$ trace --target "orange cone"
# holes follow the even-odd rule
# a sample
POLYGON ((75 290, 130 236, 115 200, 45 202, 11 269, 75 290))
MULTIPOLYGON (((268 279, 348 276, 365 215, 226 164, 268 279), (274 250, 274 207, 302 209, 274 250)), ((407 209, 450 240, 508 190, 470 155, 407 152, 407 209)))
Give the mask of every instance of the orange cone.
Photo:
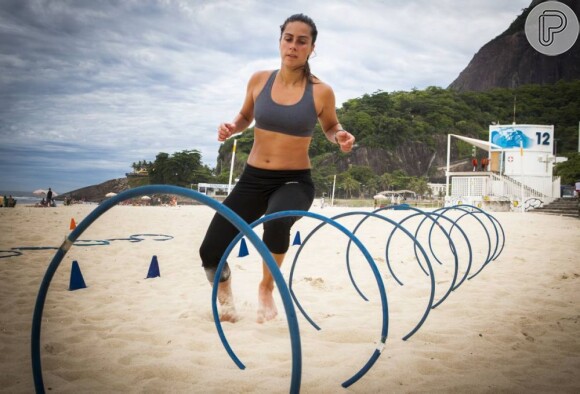
POLYGON ((75 218, 71 218, 69 229, 72 230, 74 230, 76 227, 76 223, 74 219, 75 218))

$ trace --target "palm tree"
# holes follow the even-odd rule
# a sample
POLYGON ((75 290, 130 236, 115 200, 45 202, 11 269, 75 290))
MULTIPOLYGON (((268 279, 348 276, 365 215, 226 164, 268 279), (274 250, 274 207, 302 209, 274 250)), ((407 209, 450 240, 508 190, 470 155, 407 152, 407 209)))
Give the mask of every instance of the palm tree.
POLYGON ((358 191, 360 188, 360 183, 353 178, 349 176, 346 176, 342 181, 340 187, 345 190, 348 196, 348 198, 352 198, 352 194, 354 191, 358 191))
POLYGON ((429 188, 427 183, 427 179, 425 177, 421 177, 417 178, 413 177, 411 180, 410 185, 409 185, 411 189, 412 190, 418 194, 416 195, 422 196, 428 192, 429 188))
POLYGON ((384 174, 380 176, 379 183, 379 185, 381 189, 381 191, 384 191, 389 190, 390 187, 393 183, 393 179, 392 175, 388 173, 384 173, 384 174))

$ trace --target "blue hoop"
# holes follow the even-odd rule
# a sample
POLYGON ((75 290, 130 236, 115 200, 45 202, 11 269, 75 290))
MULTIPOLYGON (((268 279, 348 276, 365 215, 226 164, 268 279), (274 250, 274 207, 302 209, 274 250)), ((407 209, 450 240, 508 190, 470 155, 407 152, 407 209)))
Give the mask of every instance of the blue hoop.
MULTIPOLYGON (((365 218, 361 222, 370 217, 374 217, 385 221, 395 226, 395 228, 399 228, 408 236, 412 239, 414 243, 419 249, 422 252, 430 271, 431 285, 431 291, 429 301, 426 309, 418 324, 407 334, 403 338, 403 340, 407 340, 418 331, 425 321, 433 304, 435 287, 435 283, 434 276, 430 262, 423 248, 417 240, 410 232, 398 223, 391 219, 373 212, 354 211, 337 215, 332 217, 332 221, 343 217, 357 215, 365 215, 365 218)), ((324 225, 324 222, 310 232, 305 239, 296 254, 291 270, 291 274, 289 283, 290 291, 299 309, 311 324, 318 327, 309 317, 299 303, 292 289, 292 278, 295 264, 302 249, 310 237, 324 225)), ((355 288, 362 298, 368 301, 356 285, 350 273, 349 261, 347 253, 347 265, 349 268, 349 274, 352 282, 355 288)), ((358 239, 353 234, 353 240, 358 239)), ((347 252, 350 250, 347 247, 347 252)))
POLYGON ((53 259, 49 265, 41 283, 37 297, 33 316, 31 334, 31 356, 34 382, 36 392, 45 393, 44 386, 40 353, 40 336, 43 311, 46 298, 51 281, 63 258, 81 234, 100 216, 114 206, 125 200, 149 194, 174 194, 191 198, 212 208, 223 216, 239 229, 252 243, 261 255, 269 269, 279 290, 284 306, 287 317, 290 335, 292 354, 292 372, 290 392, 298 394, 301 382, 301 348, 298 321, 288 288, 281 273, 268 249, 248 225, 236 214, 232 210, 213 199, 196 191, 175 186, 165 185, 149 185, 128 190, 103 202, 76 227, 58 249, 53 259))
MULTIPOLYGON (((505 244, 505 234, 503 228, 499 222, 491 215, 479 208, 471 205, 459 205, 457 206, 447 207, 434 211, 436 212, 441 211, 446 212, 450 210, 459 210, 467 213, 465 213, 455 220, 456 223, 468 214, 474 217, 482 226, 486 234, 488 242, 488 250, 486 258, 484 262, 476 273, 475 273, 468 278, 470 280, 477 276, 489 262, 498 258, 502 251, 505 244), (472 210, 478 211, 475 213, 480 213, 489 219, 495 231, 496 238, 495 246, 493 252, 491 250, 491 238, 487 229, 483 223, 475 214, 472 210), (499 240, 499 234, 497 226, 501 229, 502 237, 502 246, 498 252, 499 240)), ((453 230, 453 226, 450 231, 450 234, 453 230)))
MULTIPOLYGON (((376 279, 379 290, 383 314, 382 321, 382 328, 380 342, 384 345, 386 341, 388 333, 388 307, 386 291, 378 269, 372 258, 362 243, 349 231, 343 226, 333 220, 319 214, 306 211, 291 210, 287 211, 281 211, 267 215, 257 220, 250 224, 252 228, 262 223, 279 218, 295 216, 304 217, 308 217, 320 220, 325 224, 330 224, 348 236, 359 248, 367 260, 376 279)), ((233 248, 243 236, 239 233, 230 243, 219 263, 216 272, 212 294, 212 308, 215 322, 221 340, 229 355, 239 368, 243 369, 244 365, 235 354, 229 345, 222 328, 219 319, 216 302, 217 296, 217 285, 227 258, 233 248)), ((348 387, 364 376, 377 360, 381 353, 382 349, 376 349, 363 367, 349 379, 342 383, 342 387, 348 387)), ((309 322, 319 329, 319 328, 306 313, 292 291, 290 279, 290 293, 298 308, 309 322)), ((291 278, 293 272, 296 256, 291 271, 291 278)), ((302 243, 301 248, 306 242, 306 238, 302 243)))
MULTIPOLYGON (((454 257, 454 272, 450 287, 439 301, 433 303, 431 307, 433 309, 440 305, 449 295, 454 288, 457 280, 459 265, 456 248, 449 234, 437 221, 440 218, 435 219, 431 216, 439 216, 438 214, 428 213, 416 208, 409 207, 408 209, 416 212, 409 215, 400 221, 401 226, 406 221, 416 216, 423 215, 424 217, 415 230, 415 239, 423 223, 428 219, 432 220, 432 225, 431 230, 436 224, 448 240, 451 251, 454 257)), ((389 247, 396 229, 396 227, 390 234, 385 248, 386 258, 386 262, 391 272, 394 275, 390 262, 389 253, 389 247)), ((431 245, 431 239, 432 233, 430 230, 428 240, 431 253, 437 262, 441 265, 444 264, 437 257, 431 245)), ((416 252, 417 248, 417 244, 414 244, 414 250, 415 256, 419 265, 426 275, 429 275, 422 266, 419 257, 416 252)), ((402 283, 395 277, 395 278, 402 286, 402 283)))

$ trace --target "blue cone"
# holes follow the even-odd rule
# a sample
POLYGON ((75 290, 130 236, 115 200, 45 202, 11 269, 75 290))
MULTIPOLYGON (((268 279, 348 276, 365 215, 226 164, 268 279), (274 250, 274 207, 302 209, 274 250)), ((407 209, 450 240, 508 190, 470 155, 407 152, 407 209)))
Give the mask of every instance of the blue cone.
POLYGON ((78 289, 82 289, 87 287, 80 269, 78 262, 76 260, 72 262, 72 263, 70 279, 69 286, 69 291, 73 291, 78 289))
POLYGON ((301 242, 300 233, 298 230, 293 241, 293 244, 291 245, 301 245, 301 242))
POLYGON ((152 258, 147 276, 147 278, 151 278, 160 277, 160 274, 158 260, 156 255, 155 254, 152 258))
POLYGON ((238 257, 244 257, 249 255, 248 248, 244 238, 242 238, 240 244, 239 252, 238 257))

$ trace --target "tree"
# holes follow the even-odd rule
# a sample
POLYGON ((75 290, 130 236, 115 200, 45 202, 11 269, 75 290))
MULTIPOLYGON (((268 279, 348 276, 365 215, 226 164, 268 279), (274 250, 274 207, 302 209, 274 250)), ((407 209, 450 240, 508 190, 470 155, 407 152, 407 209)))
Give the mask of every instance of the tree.
POLYGON ((360 183, 350 176, 351 175, 346 174, 342 179, 340 184, 340 188, 342 188, 346 193, 348 197, 348 198, 352 198, 352 196, 353 192, 358 191, 360 188, 360 183))
POLYGON ((560 163, 556 164, 555 170, 555 174, 561 177, 561 184, 566 185, 571 185, 576 183, 580 181, 580 153, 570 154, 567 161, 560 163))
POLYGON ((367 181, 365 190, 369 192, 372 195, 374 195, 383 189, 380 188, 380 177, 376 176, 373 176, 372 178, 367 181))
POLYGON ((150 177, 151 183, 158 184, 169 184, 187 187, 191 184, 202 182, 210 178, 211 174, 211 170, 207 167, 202 165, 200 152, 196 150, 185 150, 171 155, 162 152, 157 155, 150 172, 150 177))
POLYGON ((362 166, 354 165, 349 168, 348 172, 350 176, 360 183, 368 184, 374 176, 374 174, 371 168, 367 166, 362 166))
POLYGON ((410 178, 404 170, 398 169, 392 173, 392 175, 393 179, 392 184, 395 190, 400 190, 407 189, 409 184, 410 178))
POLYGON ((149 171, 152 166, 152 163, 145 160, 141 160, 137 162, 133 162, 131 165, 131 169, 132 168, 134 172, 138 172, 144 170, 145 170, 149 171))
POLYGON ((385 173, 380 176, 379 181, 379 185, 380 191, 385 191, 390 189, 393 183, 393 179, 392 175, 388 173, 385 173))
POLYGON ((422 196, 426 194, 430 191, 430 189, 427 183, 427 178, 423 177, 413 177, 410 179, 409 186, 410 190, 414 191, 417 195, 422 196))
POLYGON ((319 172, 315 171, 312 171, 312 178, 317 194, 322 196, 325 193, 330 196, 331 192, 332 184, 333 180, 331 176, 325 176, 319 172))

